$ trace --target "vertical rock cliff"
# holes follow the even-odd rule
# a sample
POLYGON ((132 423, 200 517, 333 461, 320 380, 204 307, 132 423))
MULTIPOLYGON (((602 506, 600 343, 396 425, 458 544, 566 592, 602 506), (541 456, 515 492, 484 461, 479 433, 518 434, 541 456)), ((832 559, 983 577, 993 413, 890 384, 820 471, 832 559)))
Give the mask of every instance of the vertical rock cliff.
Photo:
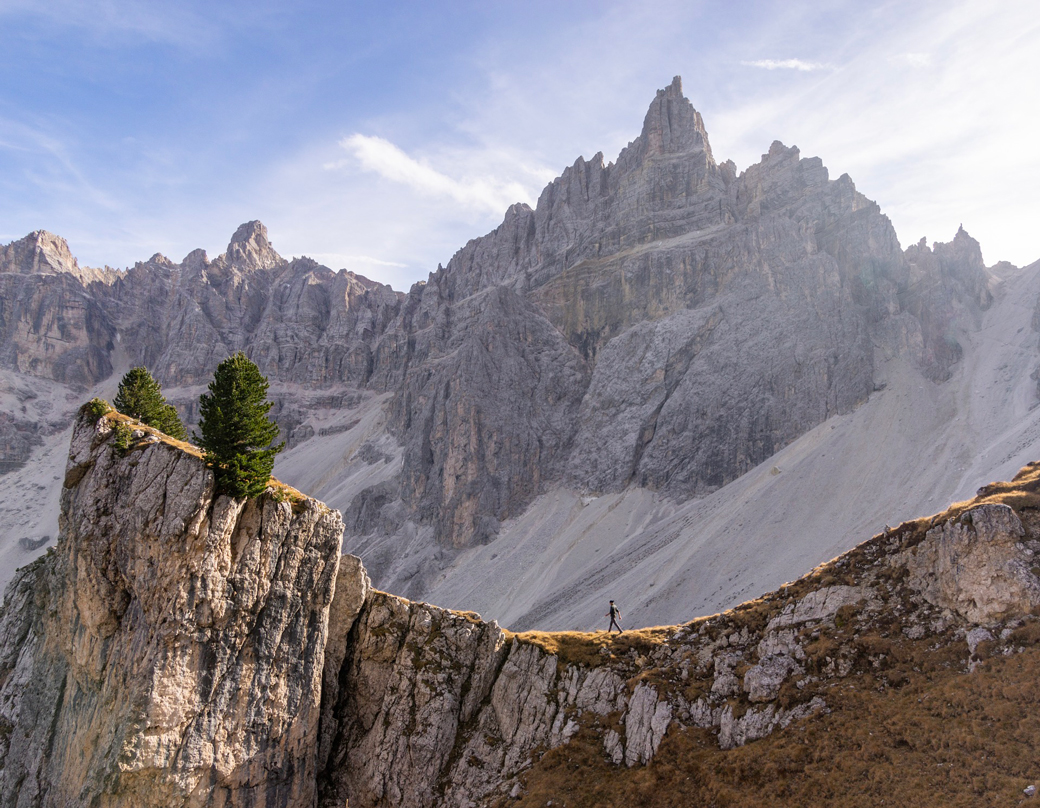
POLYGON ((212 476, 197 457, 142 430, 126 453, 113 446, 111 419, 82 415, 76 426, 64 484, 60 539, 56 550, 18 576, 12 585, 0 630, 4 643, 0 697, 3 767, 0 777, 0 804, 14 806, 205 806, 298 806, 313 803, 321 680, 342 527, 338 514, 310 498, 266 495, 248 502, 213 496, 212 476))

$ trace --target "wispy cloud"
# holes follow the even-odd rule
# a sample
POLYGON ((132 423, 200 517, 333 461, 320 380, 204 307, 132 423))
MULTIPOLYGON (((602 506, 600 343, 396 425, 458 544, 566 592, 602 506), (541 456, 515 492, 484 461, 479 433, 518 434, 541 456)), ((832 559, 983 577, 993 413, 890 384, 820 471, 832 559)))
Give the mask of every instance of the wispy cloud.
POLYGON ((904 64, 916 68, 923 68, 931 66, 932 62, 931 54, 912 52, 903 54, 893 58, 894 62, 904 64))
POLYGON ((46 21, 47 25, 74 28, 92 35, 95 41, 114 46, 117 40, 129 38, 155 42, 165 42, 194 49, 215 44, 217 27, 213 24, 213 14, 208 15, 197 13, 185 4, 158 2, 154 0, 49 0, 45 3, 28 0, 0 0, 0 17, 33 17, 46 21))
POLYGON ((70 196, 80 200, 88 200, 100 209, 111 213, 121 209, 117 199, 92 179, 74 156, 74 149, 54 131, 69 127, 65 121, 53 122, 46 126, 38 124, 34 125, 0 116, 0 150, 21 153, 17 160, 19 181, 35 186, 43 192, 55 196, 70 196))
MULTIPOLYGON (((412 157, 391 142, 379 137, 355 134, 340 141, 340 146, 351 154, 363 170, 373 172, 387 179, 407 186, 424 195, 449 198, 464 206, 482 210, 500 212, 514 202, 521 201, 530 203, 532 199, 528 188, 516 181, 490 178, 469 178, 455 179, 412 157)), ((341 160, 325 164, 325 169, 334 170, 344 168, 350 162, 341 160)))
POLYGON ((740 62, 745 66, 773 70, 783 69, 807 72, 833 69, 832 66, 823 63, 813 62, 793 58, 781 60, 768 59, 740 62))
POLYGON ((307 256, 327 266, 335 268, 351 268, 359 265, 366 266, 405 268, 407 264, 364 255, 353 255, 338 253, 308 252, 307 256))

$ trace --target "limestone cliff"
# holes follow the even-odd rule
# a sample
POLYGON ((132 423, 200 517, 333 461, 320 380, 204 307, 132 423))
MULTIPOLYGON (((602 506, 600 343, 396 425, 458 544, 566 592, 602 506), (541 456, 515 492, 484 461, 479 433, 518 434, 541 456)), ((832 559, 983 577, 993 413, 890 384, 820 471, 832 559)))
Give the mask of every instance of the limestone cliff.
POLYGON ((693 729, 710 732, 721 749, 738 747, 830 710, 835 689, 864 674, 877 678, 879 691, 901 684, 890 664, 913 650, 921 664, 975 671, 994 653, 1012 654, 1037 627, 1040 466, 934 517, 902 524, 777 591, 729 612, 679 626, 633 631, 611 638, 602 633, 510 633, 472 613, 453 612, 372 590, 359 559, 339 556, 340 521, 336 512, 277 484, 255 501, 212 498, 212 477, 190 449, 139 428, 128 450, 114 445, 112 415, 99 418, 85 410, 76 424, 64 485, 60 539, 56 550, 15 577, 0 613, 0 804, 14 806, 390 806, 482 806, 522 796, 546 751, 580 741, 608 765, 634 767, 652 763, 666 738, 693 729))
MULTIPOLYGON (((978 644, 989 642, 985 654, 1016 653, 1023 625, 1037 626, 1040 580, 1032 558, 1040 549, 1040 525, 1030 505, 1025 522, 1001 498, 1006 489, 932 518, 905 524, 866 543, 778 591, 726 613, 684 625, 629 632, 610 639, 602 633, 509 633, 476 618, 372 591, 350 631, 337 699, 323 704, 323 724, 334 736, 322 775, 322 806, 442 805, 461 806, 492 805, 524 793, 526 772, 550 749, 569 743, 579 732, 616 766, 640 766, 653 761, 665 736, 693 729, 709 730, 722 750, 738 747, 830 710, 830 693, 867 673, 878 678, 880 691, 901 686, 903 674, 893 667, 897 660, 916 655, 926 665, 974 670, 983 663, 978 644)), ((1012 494, 1037 487, 1038 469, 1027 469, 1012 494)))
POLYGON ((270 495, 246 502, 213 496, 212 476, 197 457, 141 429, 126 453, 113 446, 112 420, 82 414, 76 426, 65 478, 59 543, 55 551, 19 574, 9 590, 0 629, 4 642, 0 696, 3 768, 0 778, 0 804, 14 806, 305 805, 313 801, 321 680, 342 526, 338 514, 311 499, 270 495))

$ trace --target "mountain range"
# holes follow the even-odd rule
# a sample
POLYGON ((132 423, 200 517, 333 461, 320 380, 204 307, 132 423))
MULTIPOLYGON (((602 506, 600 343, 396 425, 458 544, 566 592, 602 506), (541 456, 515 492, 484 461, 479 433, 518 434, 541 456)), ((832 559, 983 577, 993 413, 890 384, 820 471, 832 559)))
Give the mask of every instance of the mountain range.
POLYGON ((980 246, 961 228, 948 243, 900 245, 888 217, 844 175, 832 180, 821 161, 777 142, 744 172, 714 157, 703 121, 675 80, 651 102, 640 133, 613 162, 580 158, 544 189, 535 207, 513 205, 496 230, 471 242, 406 293, 306 258, 281 258, 259 221, 243 224, 215 260, 198 249, 177 263, 159 253, 127 270, 81 268, 63 239, 41 230, 0 249, 0 457, 8 495, 0 508, 0 566, 4 581, 53 542, 72 414, 92 394, 111 396, 123 371, 147 365, 188 424, 198 421, 197 401, 219 360, 244 349, 271 381, 272 411, 290 447, 276 464, 275 475, 343 512, 345 549, 362 557, 376 587, 495 618, 511 628, 591 628, 601 623, 606 597, 617 598, 630 625, 674 623, 728 607, 781 585, 883 528, 961 497, 1033 460, 1040 445, 1036 384, 1039 275, 1033 267, 984 266, 980 246))

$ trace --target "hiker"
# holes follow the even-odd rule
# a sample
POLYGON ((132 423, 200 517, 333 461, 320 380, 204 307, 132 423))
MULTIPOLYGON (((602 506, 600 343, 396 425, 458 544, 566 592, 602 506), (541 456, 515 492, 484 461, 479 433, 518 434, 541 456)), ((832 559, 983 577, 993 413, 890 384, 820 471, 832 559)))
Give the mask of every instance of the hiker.
POLYGON ((618 621, 620 617, 620 611, 613 600, 610 600, 610 606, 608 615, 604 615, 610 617, 610 626, 608 629, 608 634, 616 627, 620 635, 623 631, 618 621))

